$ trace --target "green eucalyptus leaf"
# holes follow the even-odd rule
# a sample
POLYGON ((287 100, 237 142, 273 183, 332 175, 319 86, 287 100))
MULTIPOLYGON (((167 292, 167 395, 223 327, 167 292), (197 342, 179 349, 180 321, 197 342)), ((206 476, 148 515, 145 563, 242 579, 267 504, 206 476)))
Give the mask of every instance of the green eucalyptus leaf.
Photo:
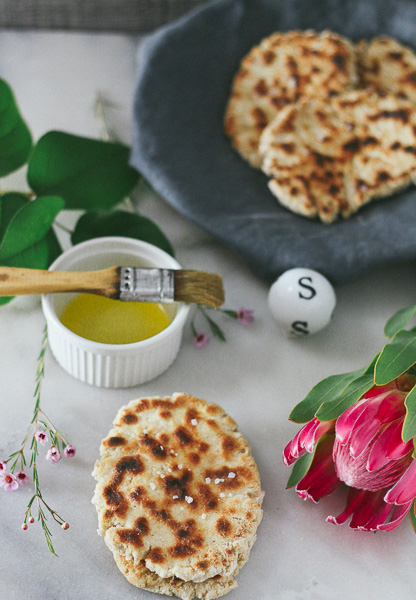
POLYGON ((383 385, 397 378, 405 372, 416 363, 416 328, 409 330, 401 330, 397 332, 390 343, 385 345, 379 356, 375 369, 375 381, 376 385, 383 385))
POLYGON ((406 326, 412 319, 416 313, 416 304, 400 310, 395 313, 387 322, 385 326, 384 331, 386 337, 390 338, 394 336, 399 331, 405 328, 406 326))
POLYGON ((330 376, 316 384, 302 401, 296 405, 290 414, 289 419, 298 423, 304 423, 310 420, 316 415, 320 408, 325 403, 335 401, 347 388, 350 384, 368 372, 371 367, 374 363, 374 358, 370 365, 352 372, 330 376))
POLYGON ((307 452, 297 460, 294 465, 286 486, 288 488, 294 487, 305 476, 309 469, 313 460, 314 454, 307 452))
POLYGON ((135 186, 139 179, 138 173, 128 165, 130 148, 121 144, 86 138, 56 131, 47 132, 39 141, 34 148, 28 167, 28 183, 38 195, 58 195, 64 197, 66 209, 103 209, 108 210, 123 200, 135 186))
POLYGON ((18 169, 26 163, 32 148, 32 138, 29 129, 20 114, 12 91, 10 87, 4 80, 0 79, 0 177, 7 175, 18 169))
POLYGON ((116 236, 129 237, 150 243, 160 248, 173 256, 174 252, 172 247, 169 241, 157 225, 147 218, 134 213, 130 213, 122 210, 115 210, 109 213, 103 212, 88 212, 81 216, 76 225, 71 238, 73 245, 94 238, 106 236, 116 236))
POLYGON ((358 401, 374 384, 374 377, 373 373, 365 373, 350 383, 335 399, 324 402, 320 407, 316 413, 316 417, 321 421, 329 421, 337 418, 348 408, 358 401))
POLYGON ((402 437, 405 443, 416 436, 416 386, 414 386, 411 391, 407 395, 405 401, 406 412, 406 416, 403 424, 402 437))
POLYGON ((43 239, 46 235, 57 215, 62 209, 64 205, 62 198, 52 196, 39 198, 33 201, 29 201, 14 214, 9 223, 1 241, 0 250, 0 264, 5 264, 5 260, 20 253, 43 239))
POLYGON ((12 219, 19 210, 29 202, 27 195, 15 192, 9 192, 0 196, 0 246, 5 233, 12 219))

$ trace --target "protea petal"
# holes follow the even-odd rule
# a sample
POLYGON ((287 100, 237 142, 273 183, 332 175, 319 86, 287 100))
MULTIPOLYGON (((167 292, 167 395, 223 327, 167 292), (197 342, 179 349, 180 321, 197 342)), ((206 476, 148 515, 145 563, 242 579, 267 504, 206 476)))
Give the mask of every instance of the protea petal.
POLYGON ((391 437, 397 435, 397 430, 401 431, 401 424, 396 421, 389 424, 382 429, 372 445, 368 458, 366 467, 368 471, 375 471, 383 467, 389 462, 389 458, 387 456, 387 452, 391 441, 391 437))
POLYGON ((388 458, 392 460, 395 459, 400 458, 406 454, 413 452, 413 438, 407 442, 403 442, 402 436, 403 426, 403 421, 399 421, 399 425, 398 429, 395 434, 391 439, 386 454, 388 458))
POLYGON ((285 465, 289 466, 292 464, 306 452, 313 452, 315 445, 324 434, 333 428, 333 422, 321 422, 316 418, 314 418, 304 425, 286 446, 283 452, 283 461, 285 465))
POLYGON ((330 422, 321 422, 316 419, 313 419, 316 421, 315 426, 311 428, 308 434, 305 438, 303 444, 304 448, 307 452, 312 453, 317 442, 323 435, 325 433, 329 431, 334 425, 330 422))
POLYGON ((333 453, 335 468, 338 477, 349 486, 374 492, 384 488, 394 485, 408 465, 410 460, 409 455, 394 461, 389 461, 380 469, 373 471, 368 471, 367 466, 369 451, 360 455, 356 458, 352 457, 347 446, 339 444, 338 440, 335 440, 333 453))
POLYGON ((363 399, 369 399, 379 395, 387 393, 393 390, 397 389, 397 388, 394 382, 390 382, 390 383, 380 386, 374 386, 363 395, 363 399))
POLYGON ((364 423, 355 431, 351 435, 349 446, 349 452, 353 458, 358 458, 368 447, 370 443, 379 431, 380 425, 373 416, 364 423))
POLYGON ((389 503, 400 504, 398 505, 405 504, 413 500, 416 496, 416 460, 412 460, 410 465, 394 486, 389 490, 385 496, 385 501, 389 503))
POLYGON ((389 521, 381 524, 377 525, 377 529, 383 531, 390 531, 397 527, 406 517, 413 503, 413 499, 410 502, 394 507, 392 514, 389 521))
POLYGON ((350 488, 347 501, 347 505, 343 512, 336 517, 330 516, 327 519, 328 522, 339 525, 345 523, 351 516, 350 526, 353 530, 370 531, 382 530, 389 531, 398 526, 406 516, 412 503, 398 507, 393 506, 384 502, 383 497, 384 491, 372 492, 350 488))
POLYGON ((366 403, 364 410, 360 414, 352 428, 349 440, 349 450, 351 455, 355 458, 361 455, 376 434, 380 427, 379 421, 375 418, 382 400, 378 398, 377 399, 366 403))
POLYGON ((337 517, 331 516, 333 515, 328 516, 326 520, 331 523, 339 525, 344 523, 350 518, 354 511, 357 505, 360 503, 361 499, 365 494, 365 490, 359 490, 355 488, 350 488, 348 494, 347 499, 347 503, 345 509, 337 517))
POLYGON ((399 418, 385 426, 381 429, 379 434, 372 445, 367 462, 367 468, 370 472, 375 471, 387 465, 389 461, 403 457, 411 451, 413 447, 413 442, 403 443, 401 435, 402 433, 403 419, 399 418))
POLYGON ((353 405, 341 414, 338 418, 336 422, 336 435, 337 439, 341 444, 345 444, 348 440, 351 434, 352 429, 354 425, 358 418, 365 409, 366 405, 366 400, 364 399, 353 405))
POLYGON ((392 510, 392 506, 384 502, 385 501, 379 502, 378 506, 374 508, 374 512, 372 516, 368 521, 366 525, 366 531, 376 531, 379 527, 387 522, 391 516, 392 510))
POLYGON ((332 493, 342 484, 336 474, 332 457, 333 436, 328 436, 328 438, 319 443, 316 449, 312 463, 307 473, 299 482, 295 488, 299 496, 305 499, 310 499, 316 502, 322 497, 332 493))
POLYGON ((380 404, 376 417, 379 422, 383 424, 393 421, 401 417, 405 417, 406 410, 404 404, 404 397, 402 393, 397 390, 393 390, 384 397, 380 404))
POLYGON ((305 451, 302 447, 301 443, 305 436, 307 436, 309 430, 314 427, 316 419, 312 419, 301 428, 290 442, 286 446, 283 452, 283 460, 286 465, 290 465, 298 459, 305 451))
POLYGON ((375 523, 384 522, 385 518, 390 514, 391 508, 383 502, 384 491, 372 492, 365 491, 360 497, 360 501, 355 508, 350 524, 350 528, 366 531, 374 530, 374 525, 370 527, 370 522, 374 521, 375 523))

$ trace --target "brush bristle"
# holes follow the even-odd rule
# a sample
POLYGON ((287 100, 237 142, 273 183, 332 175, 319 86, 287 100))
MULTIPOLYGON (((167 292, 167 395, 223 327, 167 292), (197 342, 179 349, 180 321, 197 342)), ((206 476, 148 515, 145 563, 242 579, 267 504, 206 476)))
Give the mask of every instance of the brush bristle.
POLYGON ((191 303, 199 304, 217 308, 223 304, 224 300, 224 291, 222 277, 218 274, 214 274, 200 271, 188 270, 179 270, 174 272, 175 284, 175 300, 191 303))

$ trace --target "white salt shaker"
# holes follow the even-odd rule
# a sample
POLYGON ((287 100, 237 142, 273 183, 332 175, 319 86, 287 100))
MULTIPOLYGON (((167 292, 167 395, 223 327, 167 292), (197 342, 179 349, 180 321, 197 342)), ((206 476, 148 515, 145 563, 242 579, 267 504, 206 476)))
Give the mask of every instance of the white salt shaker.
POLYGON ((271 314, 280 325, 283 332, 289 337, 305 336, 319 332, 329 324, 336 304, 336 296, 333 288, 329 281, 317 271, 305 268, 295 268, 287 271, 281 275, 271 287, 268 296, 268 303, 271 314))

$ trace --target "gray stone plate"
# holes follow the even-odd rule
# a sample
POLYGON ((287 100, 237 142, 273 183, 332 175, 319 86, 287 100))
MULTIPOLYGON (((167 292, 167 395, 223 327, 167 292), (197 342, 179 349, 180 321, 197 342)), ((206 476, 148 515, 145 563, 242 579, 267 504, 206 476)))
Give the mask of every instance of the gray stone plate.
POLYGON ((216 0, 197 9, 178 21, 158 30, 146 39, 141 50, 134 107, 132 154, 132 163, 164 198, 183 215, 199 225, 237 252, 259 277, 270 280, 291 267, 308 267, 318 270, 335 283, 351 280, 372 267, 416 259, 416 191, 413 186, 391 198, 375 201, 348 220, 326 225, 293 214, 280 206, 268 190, 266 176, 247 165, 232 149, 223 132, 223 117, 232 79, 242 57, 264 37, 277 30, 314 28, 317 32, 327 28, 349 37, 354 41, 380 34, 390 34, 409 46, 415 40, 416 4, 413 0, 268 0, 216 0))

